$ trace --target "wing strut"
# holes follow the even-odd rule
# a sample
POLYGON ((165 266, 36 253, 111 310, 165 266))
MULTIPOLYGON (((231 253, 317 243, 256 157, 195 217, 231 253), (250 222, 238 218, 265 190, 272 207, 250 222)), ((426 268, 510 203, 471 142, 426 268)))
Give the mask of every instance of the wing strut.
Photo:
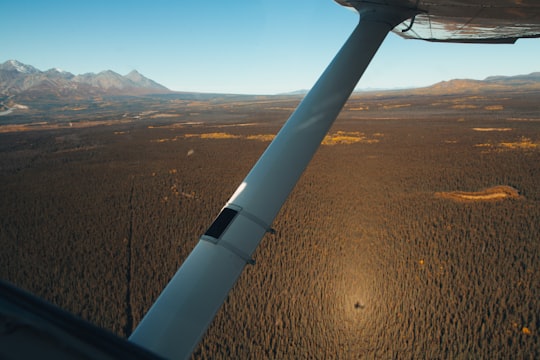
POLYGON ((137 327, 129 340, 142 346, 166 358, 180 359, 189 357, 201 338, 247 263, 251 263, 251 256, 282 206, 362 75, 380 45, 390 30, 414 14, 414 10, 390 8, 371 4, 360 10, 360 22, 344 45, 313 87, 290 117, 220 213, 137 327))

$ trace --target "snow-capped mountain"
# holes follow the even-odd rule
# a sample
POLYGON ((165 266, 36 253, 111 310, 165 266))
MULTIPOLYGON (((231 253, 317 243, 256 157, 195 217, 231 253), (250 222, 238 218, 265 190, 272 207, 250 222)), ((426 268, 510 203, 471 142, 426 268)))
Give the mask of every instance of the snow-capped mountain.
POLYGON ((0 65, 0 71, 15 71, 19 73, 26 74, 30 74, 39 73, 40 71, 34 67, 33 66, 24 64, 16 60, 9 60, 4 63, 0 65))
POLYGON ((45 71, 41 71, 30 65, 24 64, 16 60, 9 60, 0 65, 0 95, 21 95, 25 93, 30 93, 34 96, 40 95, 69 97, 70 96, 118 95, 137 95, 153 93, 163 93, 170 92, 167 88, 145 77, 136 71, 129 72, 125 77, 111 70, 103 71, 97 74, 89 73, 77 75, 54 68, 45 71))

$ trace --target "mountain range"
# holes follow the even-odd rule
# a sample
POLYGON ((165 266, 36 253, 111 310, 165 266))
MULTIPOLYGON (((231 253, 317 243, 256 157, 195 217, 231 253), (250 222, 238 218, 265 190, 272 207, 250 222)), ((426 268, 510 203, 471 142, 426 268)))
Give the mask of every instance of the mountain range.
MULTIPOLYGON (((115 95, 126 95, 135 96, 149 94, 182 94, 178 92, 172 91, 152 80, 147 78, 135 70, 124 76, 110 70, 103 71, 98 73, 88 73, 77 75, 54 68, 42 71, 30 65, 24 64, 16 60, 9 60, 0 65, 0 102, 4 97, 12 100, 59 99, 66 100, 73 99, 90 98, 94 96, 115 95)), ((440 82, 428 87, 413 89, 403 89, 391 91, 425 93, 430 95, 512 90, 518 87, 522 90, 540 90, 540 71, 526 75, 508 76, 492 76, 482 80, 458 79, 440 82)), ((287 94, 305 94, 304 90, 287 94)), ((187 96, 199 96, 193 93, 181 93, 187 96)), ((386 90, 372 90, 376 92, 381 92, 386 90)))
POLYGON ((30 65, 24 64, 16 60, 8 60, 0 65, 0 95, 11 97, 19 95, 65 97, 83 97, 105 95, 140 95, 152 93, 170 93, 169 89, 145 77, 135 70, 124 76, 110 70, 100 72, 77 75, 57 69, 42 71, 30 65))

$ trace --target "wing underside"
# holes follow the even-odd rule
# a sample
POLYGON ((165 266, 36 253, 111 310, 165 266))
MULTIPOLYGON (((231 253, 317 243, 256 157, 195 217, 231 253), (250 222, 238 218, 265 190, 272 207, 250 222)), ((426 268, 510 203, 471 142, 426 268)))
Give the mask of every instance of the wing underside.
POLYGON ((359 0, 336 0, 340 4, 357 8, 374 3, 412 9, 416 9, 418 13, 413 20, 408 20, 397 26, 393 31, 404 38, 417 39, 439 42, 486 43, 513 43, 520 38, 533 38, 540 37, 540 2, 535 0, 373 0, 369 1, 359 0))

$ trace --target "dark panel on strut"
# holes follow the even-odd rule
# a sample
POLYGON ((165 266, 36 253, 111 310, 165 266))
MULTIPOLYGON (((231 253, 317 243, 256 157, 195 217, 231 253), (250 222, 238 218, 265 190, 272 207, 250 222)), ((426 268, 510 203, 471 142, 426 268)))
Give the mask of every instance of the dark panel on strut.
POLYGON ((238 213, 238 211, 228 208, 224 208, 220 213, 208 229, 204 235, 210 236, 219 239, 223 233, 238 213))

